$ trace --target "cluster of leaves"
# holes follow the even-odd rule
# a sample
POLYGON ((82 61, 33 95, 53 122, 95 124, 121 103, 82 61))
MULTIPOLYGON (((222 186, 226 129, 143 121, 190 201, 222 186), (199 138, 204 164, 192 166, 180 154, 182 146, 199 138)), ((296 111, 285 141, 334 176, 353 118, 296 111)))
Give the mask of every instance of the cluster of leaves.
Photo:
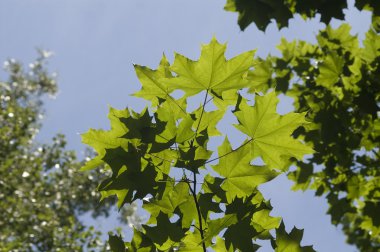
POLYGON ((100 172, 89 172, 84 176, 78 173, 79 167, 84 163, 77 160, 74 152, 65 150, 65 141, 62 135, 55 136, 52 144, 42 145, 35 143, 33 139, 40 127, 40 117, 42 117, 42 95, 47 94, 55 94, 57 86, 54 77, 46 71, 46 58, 49 53, 41 51, 41 56, 26 69, 21 64, 14 60, 5 61, 4 67, 9 75, 9 80, 0 83, 0 247, 0 251, 82 251, 83 249, 99 251, 106 247, 100 240, 100 233, 91 228, 86 227, 78 220, 77 215, 89 211, 93 212, 95 217, 101 214, 108 214, 109 205, 99 206, 96 188, 98 181, 104 177, 100 172))
POLYGON ((254 71, 253 75, 258 75, 290 96, 294 98, 294 104, 298 112, 308 111, 308 117, 315 123, 316 127, 298 130, 295 134, 304 136, 305 141, 312 143, 316 153, 306 161, 299 161, 297 171, 290 174, 290 178, 296 182, 294 189, 302 189, 313 188, 318 196, 326 194, 330 207, 328 212, 331 216, 332 224, 343 224, 343 228, 348 236, 348 242, 356 245, 364 251, 378 251, 380 247, 380 221, 379 217, 380 207, 380 173, 378 168, 380 163, 379 145, 380 137, 380 121, 379 117, 380 87, 379 75, 380 69, 380 35, 372 28, 368 32, 361 48, 357 36, 350 35, 350 25, 343 24, 335 30, 329 26, 317 35, 318 44, 314 45, 303 41, 297 41, 289 42, 284 39, 278 47, 282 54, 282 57, 269 57, 254 71))
MULTIPOLYGON (((251 23, 255 23, 259 30, 264 31, 273 18, 279 28, 287 27, 289 20, 296 14, 298 14, 305 19, 314 17, 318 14, 320 14, 320 18, 323 23, 328 24, 332 18, 343 20, 344 16, 343 10, 347 7, 347 0, 341 0, 330 1, 326 0, 298 0, 288 0, 284 1, 278 0, 228 0, 225 6, 225 10, 233 12, 238 12, 238 23, 241 29, 243 30, 248 27, 251 23)), ((376 16, 380 16, 380 2, 375 0, 355 0, 355 7, 361 10, 373 10, 376 16)))
MULTIPOLYGON (((308 117, 315 122, 316 127, 297 131, 295 135, 302 135, 306 141, 312 144, 316 152, 311 159, 298 163, 297 171, 290 173, 289 177, 296 182, 294 186, 295 190, 315 189, 317 196, 326 195, 330 207, 327 213, 331 215, 332 224, 341 224, 350 244, 354 244, 362 251, 378 251, 380 247, 380 183, 379 163, 380 121, 379 117, 380 103, 380 85, 378 76, 380 71, 380 8, 379 1, 363 1, 359 0, 355 2, 355 8, 372 12, 372 24, 363 41, 359 41, 357 37, 350 34, 350 26, 345 22, 335 30, 328 26, 317 35, 317 44, 311 44, 304 41, 282 41, 278 48, 283 53, 281 57, 268 57, 250 74, 259 83, 273 85, 285 93, 294 98, 294 104, 298 112, 308 111, 308 117)), ((280 8, 274 8, 276 1, 257 1, 266 8, 261 8, 256 1, 246 1, 232 0, 227 2, 226 10, 239 12, 239 24, 242 29, 246 28, 251 22, 255 22, 259 29, 264 30, 272 17, 276 20, 278 27, 287 26, 288 19, 298 12, 303 18, 314 17, 318 12, 321 16, 321 21, 328 24, 332 18, 344 20, 343 9, 347 5, 345 1, 282 1, 280 8)))
POLYGON ((304 113, 276 114, 278 99, 274 91, 261 96, 256 92, 269 87, 255 83, 249 74, 251 69, 260 62, 254 60, 254 51, 243 53, 229 60, 225 59, 226 46, 213 39, 210 43, 202 46, 200 59, 196 62, 179 54, 175 55, 174 63, 170 64, 164 56, 156 71, 136 64, 135 69, 143 88, 135 95, 151 102, 151 106, 139 113, 128 109, 118 110, 111 107, 108 118, 111 124, 111 130, 90 130, 82 136, 83 142, 93 147, 98 155, 84 166, 82 170, 89 170, 104 164, 113 173, 98 186, 103 198, 117 195, 119 208, 128 202, 143 201, 143 207, 150 215, 148 222, 139 229, 135 229, 131 242, 123 243, 121 236, 111 235, 109 242, 113 251, 168 251, 206 251, 208 247, 218 251, 256 251, 260 246, 254 241, 269 240, 276 251, 314 251, 311 246, 301 247, 302 230, 294 229, 288 234, 280 217, 270 217, 271 206, 258 189, 259 185, 271 180, 288 169, 292 159, 302 160, 303 155, 313 153, 312 149, 291 135, 295 130, 307 124, 304 113), (231 109, 239 124, 234 126, 246 136, 246 140, 233 149, 226 133, 218 131, 217 124, 231 109), (189 109, 190 97, 195 95, 204 95, 203 102, 196 110, 189 109), (210 148, 209 139, 224 135, 224 140, 215 154, 210 148), (178 89, 185 93, 181 98, 176 98, 171 94, 178 89), (253 164, 257 158, 261 158, 265 165, 253 164), (249 88, 249 93, 242 92, 242 88, 249 88))

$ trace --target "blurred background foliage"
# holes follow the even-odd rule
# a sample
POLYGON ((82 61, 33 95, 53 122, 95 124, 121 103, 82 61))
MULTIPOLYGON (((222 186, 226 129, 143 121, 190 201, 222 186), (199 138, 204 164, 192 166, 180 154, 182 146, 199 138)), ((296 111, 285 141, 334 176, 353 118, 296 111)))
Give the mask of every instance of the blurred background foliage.
MULTIPOLYGON (((86 160, 78 160, 76 153, 65 149, 66 141, 63 135, 57 134, 49 144, 39 144, 34 139, 40 128, 43 115, 43 101, 47 95, 54 95, 57 91, 56 74, 47 72, 47 59, 52 53, 40 50, 38 58, 26 67, 14 59, 10 59, 4 62, 4 69, 9 76, 7 80, 0 82, 0 232, 0 251, 102 251, 106 249, 106 245, 102 241, 100 232, 91 227, 86 226, 78 217, 85 213, 91 213, 93 217, 109 216, 111 208, 110 202, 99 204, 100 196, 96 189, 98 183, 105 174, 103 169, 83 173, 78 170, 86 160)), ((134 220, 135 206, 126 207, 121 218, 127 223, 134 220)))

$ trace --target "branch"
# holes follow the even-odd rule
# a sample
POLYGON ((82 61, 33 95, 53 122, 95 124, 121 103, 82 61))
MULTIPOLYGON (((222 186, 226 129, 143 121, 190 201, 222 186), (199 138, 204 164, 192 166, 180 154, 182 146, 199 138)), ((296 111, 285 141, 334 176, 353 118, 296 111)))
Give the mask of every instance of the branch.
MULTIPOLYGON (((202 220, 199 203, 197 199, 197 180, 196 173, 197 172, 193 171, 193 179, 192 184, 193 182, 193 187, 192 189, 189 182, 188 185, 195 202, 197 212, 199 224, 199 229, 201 237, 202 242, 203 252, 207 252, 206 247, 204 240, 204 236, 202 220)), ((207 88, 206 93, 202 107, 201 115, 200 116, 197 127, 195 131, 194 137, 190 144, 190 148, 194 147, 194 142, 197 135, 200 124, 204 113, 208 95, 208 90, 207 88)))
POLYGON ((201 121, 205 110, 205 106, 207 102, 208 94, 208 90, 207 88, 206 93, 203 104, 201 113, 198 123, 197 127, 195 131, 194 138, 196 137, 201 121))
POLYGON ((193 196, 196 207, 198 218, 199 224, 199 228, 197 228, 200 232, 202 243, 203 251, 206 252, 207 252, 206 247, 204 240, 204 236, 202 220, 199 203, 197 199, 196 190, 196 185, 197 183, 196 178, 196 174, 197 173, 193 172, 194 177, 193 182, 193 189, 190 185, 189 181, 186 181, 189 183, 187 183, 191 192, 192 196, 193 196))

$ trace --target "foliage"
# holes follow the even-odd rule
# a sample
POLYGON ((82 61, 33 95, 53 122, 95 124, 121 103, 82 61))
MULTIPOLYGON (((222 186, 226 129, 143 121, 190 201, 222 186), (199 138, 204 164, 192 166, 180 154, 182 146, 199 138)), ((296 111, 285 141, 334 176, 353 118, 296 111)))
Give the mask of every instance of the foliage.
MULTIPOLYGON (((355 1, 355 6, 360 10, 364 9, 372 11, 372 24, 363 41, 359 41, 358 37, 350 34, 350 24, 344 23, 334 29, 329 25, 317 35, 317 44, 311 44, 301 40, 289 42, 283 39, 278 47, 283 56, 263 59, 250 75, 260 83, 268 83, 292 97, 297 112, 307 112, 308 118, 314 122, 316 127, 297 130, 296 134, 304 137, 305 141, 313 145, 316 152, 310 159, 297 162, 297 170, 289 174, 289 178, 295 181, 294 190, 314 189, 317 196, 325 195, 330 207, 328 212, 334 225, 341 224, 350 244, 354 244, 362 251, 378 251, 380 247, 380 222, 379 218, 380 206, 380 174, 378 169, 380 162, 379 144, 380 138, 380 121, 379 117, 380 87, 379 79, 380 65, 380 40, 379 33, 380 7, 378 1, 355 1)), ((312 17, 317 13, 321 13, 321 21, 327 23, 333 18, 343 19, 342 10, 346 5, 345 1, 315 1, 311 4, 307 1, 295 1, 295 9, 288 9, 293 13, 298 13, 305 17, 312 17), (326 4, 331 10, 316 7, 320 4, 326 4), (309 12, 304 12, 298 5, 304 5, 309 12), (340 5, 332 8, 331 4, 340 5)), ((262 16, 249 10, 254 4, 257 9, 255 1, 240 1, 227 1, 227 5, 239 10, 239 25, 243 29, 251 22, 255 22, 261 30, 269 24, 269 19, 263 24, 262 16)), ((275 18, 280 28, 286 26, 288 21, 284 22, 275 15, 268 14, 271 18, 275 18)), ((282 15, 289 12, 281 10, 282 15)))
MULTIPOLYGON (((324 0, 309 0, 305 1, 289 0, 284 1, 278 0, 227 0, 225 7, 225 10, 233 12, 238 12, 238 24, 242 30, 246 29, 251 23, 255 23, 258 29, 264 31, 273 18, 279 28, 287 27, 288 25, 289 19, 293 18, 295 14, 299 14, 303 19, 315 17, 318 13, 322 23, 329 24, 332 18, 343 20, 344 16, 343 10, 347 7, 347 0, 341 0, 330 1, 324 0)), ((373 10, 376 16, 380 16, 380 5, 379 1, 373 0, 355 0, 355 7, 361 10, 373 10)))
POLYGON ((350 25, 343 24, 335 30, 329 26, 317 35, 318 44, 314 45, 301 41, 290 42, 283 40, 279 47, 283 57, 270 57, 264 64, 270 67, 274 77, 273 85, 277 78, 282 90, 292 97, 297 111, 308 111, 308 117, 316 123, 317 127, 297 131, 296 135, 303 135, 305 140, 311 143, 316 151, 312 158, 298 162, 298 169, 288 176, 296 182, 294 189, 314 189, 319 196, 325 194, 330 205, 329 212, 333 224, 343 224, 343 228, 349 238, 348 242, 355 244, 363 251, 377 251, 380 247, 380 223, 378 219, 380 194, 379 154, 380 128, 379 113, 380 83, 378 78, 380 58, 380 36, 371 29, 367 33, 361 48, 357 36, 350 35, 350 25), (295 80, 291 86, 281 84, 289 83, 291 79, 295 80), (322 171, 316 167, 323 167, 322 171))
POLYGON ((83 142, 93 147, 98 155, 84 166, 82 170, 88 170, 103 164, 112 172, 111 176, 102 181, 98 188, 104 199, 115 194, 118 199, 118 207, 137 201, 143 201, 143 207, 150 215, 148 222, 139 229, 135 229, 132 241, 124 243, 119 235, 110 235, 109 243, 113 251, 125 251, 125 245, 131 251, 204 251, 211 247, 217 251, 256 251, 259 247, 256 240, 269 240, 276 251, 314 251, 311 246, 301 246, 302 231, 295 228, 288 234, 280 218, 269 215, 272 207, 259 191, 258 186, 271 180, 288 169, 292 159, 302 160, 303 155, 312 153, 313 149, 304 144, 301 137, 297 139, 292 136, 294 131, 310 124, 305 119, 305 113, 276 114, 278 99, 274 91, 261 95, 257 93, 269 87, 254 82, 248 72, 260 62, 254 60, 254 51, 246 52, 226 61, 224 55, 226 46, 213 39, 210 43, 202 46, 200 59, 196 62, 179 54, 175 55, 174 63, 170 64, 164 56, 156 71, 136 64, 135 69, 143 87, 136 95, 151 102, 151 106, 138 113, 130 109, 117 110, 111 107, 108 117, 112 127, 108 131, 91 129, 81 137, 83 142), (232 147, 227 132, 220 132, 216 126, 226 113, 232 112, 239 123, 234 127, 247 137, 237 148, 232 147), (203 95, 203 103, 194 110, 190 109, 193 95, 203 95), (216 154, 210 147, 209 140, 224 138, 216 154), (185 92, 181 98, 177 98, 171 93, 178 90, 185 92), (258 157, 263 160, 264 166, 257 161, 258 157), (249 88, 250 93, 245 92, 242 88, 249 88))
POLYGON ((98 172, 90 172, 85 175, 77 173, 82 163, 77 160, 74 152, 65 150, 65 141, 63 135, 58 135, 54 138, 52 143, 43 145, 35 143, 34 138, 40 127, 40 119, 43 113, 42 108, 42 98, 44 94, 54 94, 57 88, 54 76, 46 71, 46 58, 49 53, 41 51, 39 58, 26 69, 19 63, 14 60, 9 60, 5 62, 4 66, 9 75, 9 80, 0 83, 0 230, 0 251, 81 251, 87 248, 86 252, 105 248, 100 239, 100 233, 80 222, 77 216, 88 211, 93 212, 94 216, 107 215, 109 205, 98 206, 98 194, 95 190, 99 179, 105 176, 98 172))

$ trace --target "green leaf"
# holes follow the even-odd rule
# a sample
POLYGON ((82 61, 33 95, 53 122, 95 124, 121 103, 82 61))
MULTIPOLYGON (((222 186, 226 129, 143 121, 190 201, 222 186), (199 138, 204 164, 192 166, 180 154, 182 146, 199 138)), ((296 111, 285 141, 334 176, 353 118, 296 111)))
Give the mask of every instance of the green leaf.
POLYGON ((126 250, 124 242, 122 239, 121 234, 120 236, 109 234, 109 238, 108 242, 112 251, 113 252, 125 252, 126 250))
POLYGON ((189 231, 181 242, 178 248, 178 251, 185 252, 203 252, 203 250, 201 236, 198 230, 195 230, 194 233, 190 233, 189 231))
POLYGON ((176 140, 178 143, 182 143, 189 140, 193 137, 195 136, 195 132, 192 129, 192 125, 193 125, 195 120, 193 118, 191 114, 188 114, 179 124, 178 126, 176 140))
POLYGON ((317 39, 320 47, 329 49, 328 55, 332 51, 339 50, 343 49, 350 52, 353 56, 358 53, 359 43, 357 35, 354 36, 350 34, 351 26, 346 23, 342 23, 338 28, 334 29, 329 25, 322 31, 317 35, 317 39))
POLYGON ((205 193, 203 194, 198 194, 198 202, 200 209, 201 214, 204 219, 208 219, 209 217, 209 212, 218 213, 224 212, 220 209, 219 204, 219 203, 213 201, 214 194, 212 193, 205 193))
POLYGON ((238 99, 238 95, 237 90, 231 89, 232 90, 224 91, 221 96, 219 96, 214 93, 213 96, 213 102, 218 109, 225 112, 228 106, 235 106, 238 99))
POLYGON ((280 226, 276 231, 275 251, 278 252, 315 252, 315 250, 311 247, 313 246, 307 246, 301 247, 300 243, 303 235, 303 230, 300 230, 294 227, 290 233, 288 234, 285 229, 284 223, 282 221, 280 225, 280 226))
POLYGON ((234 126, 251 138, 251 158, 255 158, 261 156, 265 163, 272 169, 278 169, 283 170, 287 169, 286 165, 290 157, 294 157, 301 160, 304 155, 313 153, 312 149, 301 142, 292 137, 292 133, 299 127, 307 123, 305 119, 305 113, 289 113, 285 115, 279 115, 276 111, 276 107, 279 101, 274 91, 262 96, 256 96, 254 107, 248 105, 245 100, 239 105, 239 110, 234 113, 240 123, 234 126))
POLYGON ((86 144, 91 146, 98 153, 98 157, 94 160, 86 164, 82 169, 86 170, 94 168, 100 164, 100 159, 102 159, 106 153, 106 149, 114 149, 120 147, 127 149, 128 143, 132 141, 121 137, 127 134, 131 130, 120 120, 128 120, 131 116, 128 110, 129 109, 119 110, 110 107, 108 117, 110 121, 111 125, 111 130, 107 131, 103 130, 97 130, 91 129, 87 132, 82 135, 82 142, 86 144))
POLYGON ((226 191, 227 202, 231 202, 236 197, 243 198, 252 194, 256 187, 261 184, 270 181, 278 174, 264 166, 255 166, 250 164, 251 159, 249 146, 244 146, 233 151, 227 137, 224 142, 218 149, 220 159, 219 160, 219 164, 211 167, 223 177, 226 177, 221 187, 226 191))
POLYGON ((173 246, 176 242, 180 242, 185 235, 184 231, 182 230, 181 226, 178 221, 173 223, 171 223, 167 215, 161 212, 157 218, 157 226, 150 227, 152 226, 143 225, 144 230, 146 231, 146 235, 156 244, 160 250, 164 250, 168 249, 173 246))
POLYGON ((217 236, 216 238, 216 242, 213 246, 214 251, 223 252, 234 252, 233 248, 231 245, 228 250, 226 247, 225 242, 221 237, 217 236))
POLYGON ((98 156, 94 158, 85 163, 85 165, 79 169, 81 170, 79 171, 86 171, 91 170, 98 167, 104 163, 104 161, 98 156))
POLYGON ((343 70, 344 62, 343 58, 339 56, 336 52, 332 52, 326 56, 321 64, 320 63, 319 70, 319 74, 316 80, 317 84, 325 87, 330 88, 336 83, 339 81, 341 75, 343 70))
POLYGON ((175 54, 175 60, 173 64, 170 68, 177 76, 173 78, 162 79, 162 81, 172 88, 185 91, 186 96, 192 96, 205 90, 214 92, 221 96, 223 91, 242 88, 248 86, 249 82, 246 78, 247 70, 253 66, 254 51, 243 53, 227 61, 224 55, 226 49, 226 45, 219 44, 217 40, 214 37, 209 44, 203 45, 201 55, 199 61, 193 61, 179 54, 175 54))
POLYGON ((181 221, 182 227, 182 228, 187 229, 192 225, 194 221, 198 223, 198 217, 196 207, 194 200, 189 200, 178 206, 179 211, 175 212, 179 215, 180 215, 182 222, 181 221))
POLYGON ((123 204, 127 202, 130 203, 137 199, 142 199, 149 194, 155 195, 157 188, 157 181, 156 183, 157 172, 152 164, 146 163, 146 167, 142 165, 141 157, 137 150, 133 145, 129 144, 127 152, 123 148, 109 149, 108 148, 104 160, 111 168, 113 171, 112 178, 105 179, 99 186, 99 190, 126 190, 127 193, 123 200, 123 204))
POLYGON ((180 158, 177 161, 174 166, 178 168, 184 168, 196 173, 199 173, 199 168, 204 168, 205 163, 209 159, 213 152, 207 150, 204 146, 207 145, 208 136, 206 130, 205 130, 199 134, 199 136, 189 143, 184 144, 179 150, 179 154, 180 158), (202 144, 203 146, 197 145, 202 144))
POLYGON ((127 139, 119 138, 121 137, 120 133, 118 133, 111 131, 98 130, 90 129, 89 131, 83 134, 82 135, 82 142, 93 147, 98 154, 99 157, 102 158, 106 152, 106 149, 116 148, 124 146, 125 148, 128 144, 128 140, 127 139))
POLYGON ((228 0, 224 8, 224 9, 228 11, 239 12, 238 23, 242 31, 249 26, 252 22, 256 24, 257 28, 264 32, 273 17, 277 23, 277 26, 280 28, 284 27, 288 25, 288 20, 292 17, 292 13, 289 8, 285 1, 251 0, 228 0))
MULTIPOLYGON (((189 192, 189 186, 184 182, 177 183, 175 186, 170 185, 175 182, 167 182, 165 192, 161 200, 150 200, 148 203, 144 203, 143 208, 148 211, 151 215, 151 219, 156 218, 159 214, 161 212, 170 216, 172 215, 177 207, 189 200, 193 200, 189 192)), ((152 220, 147 223, 156 223, 152 220)))
POLYGON ((127 251, 136 252, 155 252, 157 251, 156 248, 153 243, 144 233, 134 229, 133 237, 131 242, 128 244, 127 245, 127 251))
POLYGON ((207 224, 207 232, 206 232, 204 240, 206 241, 210 241, 216 236, 223 230, 228 227, 238 222, 238 220, 235 214, 226 214, 224 217, 208 221, 207 224))
POLYGON ((169 69, 170 64, 164 54, 157 70, 153 70, 147 67, 138 65, 134 65, 137 77, 138 77, 142 85, 142 89, 133 95, 139 97, 140 97, 152 102, 152 106, 157 106, 159 101, 158 98, 161 98, 169 101, 172 103, 176 104, 175 100, 169 95, 174 89, 159 80, 165 78, 169 78, 173 77, 169 69))
POLYGON ((249 90, 250 93, 252 93, 260 91, 267 91, 271 82, 273 71, 270 61, 266 60, 259 60, 254 66, 254 70, 250 71, 248 75, 248 79, 252 80, 253 86, 249 90))
POLYGON ((257 244, 253 243, 253 238, 258 234, 255 230, 251 225, 250 222, 250 218, 243 218, 245 219, 240 219, 237 223, 230 226, 227 229, 223 236, 225 239, 226 247, 230 248, 233 247, 235 252, 236 249, 239 249, 241 251, 256 251, 261 247, 257 244))
POLYGON ((207 174, 204 178, 204 182, 202 186, 203 191, 206 193, 210 193, 214 194, 214 198, 218 199, 217 200, 217 202, 221 201, 222 202, 227 202, 226 196, 226 192, 221 188, 222 182, 223 184, 224 179, 218 177, 214 177, 209 174, 207 174))
POLYGON ((273 217, 268 214, 270 214, 270 210, 268 209, 263 209, 253 214, 251 220, 251 225, 259 225, 262 230, 256 230, 260 232, 264 230, 269 230, 274 229, 279 227, 281 221, 281 217, 273 217))
POLYGON ((193 128, 196 129, 198 125, 198 132, 200 132, 206 129, 208 134, 208 136, 218 136, 222 134, 217 130, 216 126, 217 124, 222 118, 224 114, 224 111, 220 109, 218 110, 207 112, 205 110, 202 115, 203 107, 200 107, 194 112, 196 119, 193 124, 193 128))
POLYGON ((366 33, 366 37, 363 42, 364 48, 362 48, 362 52, 361 57, 362 58, 369 64, 373 62, 380 54, 380 35, 375 32, 371 29, 366 33))

